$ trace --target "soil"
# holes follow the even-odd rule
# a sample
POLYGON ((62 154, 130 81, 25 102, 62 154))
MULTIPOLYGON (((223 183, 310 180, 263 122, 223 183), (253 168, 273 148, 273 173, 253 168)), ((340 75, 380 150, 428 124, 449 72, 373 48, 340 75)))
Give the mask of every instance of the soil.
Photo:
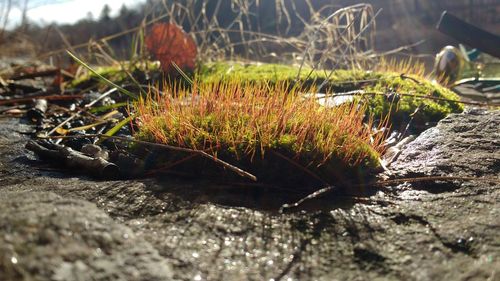
MULTIPOLYGON (((390 187, 358 202, 350 202, 342 198, 313 201, 314 208, 285 214, 276 211, 281 200, 279 194, 259 191, 259 187, 230 189, 200 181, 190 181, 172 178, 160 180, 99 181, 74 172, 60 171, 45 162, 41 162, 23 148, 33 128, 16 119, 2 118, 0 122, 0 280, 500 280, 500 184, 481 181, 466 181, 407 184, 390 187)), ((390 168, 397 177, 437 175, 469 177, 498 177, 500 170, 500 111, 470 110, 465 113, 451 115, 407 145, 390 168)))

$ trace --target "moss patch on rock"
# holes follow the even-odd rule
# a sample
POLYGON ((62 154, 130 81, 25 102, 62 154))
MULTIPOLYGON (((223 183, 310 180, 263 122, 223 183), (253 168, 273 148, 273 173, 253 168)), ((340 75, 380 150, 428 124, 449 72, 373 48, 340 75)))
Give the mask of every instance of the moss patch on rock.
MULTIPOLYGON (((220 159, 230 162, 251 172, 265 182, 281 182, 309 184, 316 179, 315 187, 324 182, 333 183, 344 177, 358 180, 380 166, 379 160, 382 149, 383 134, 374 134, 371 123, 365 124, 365 114, 358 103, 348 103, 332 108, 323 108, 313 95, 306 99, 299 87, 291 87, 286 81, 273 84, 242 84, 240 80, 233 81, 197 82, 190 88, 170 86, 164 89, 163 95, 140 99, 134 105, 139 122, 139 132, 135 137, 144 140, 200 151, 206 151, 220 159), (311 173, 316 175, 311 180, 311 173)), ((160 159, 159 163, 176 163, 186 157, 186 153, 169 153, 166 158, 160 159)), ((190 170, 208 170, 190 161, 190 170)))
MULTIPOLYGON (((341 93, 358 90, 366 91, 366 95, 356 98, 365 100, 368 105, 367 113, 377 118, 390 114, 390 122, 394 128, 398 128, 408 123, 413 115, 412 126, 416 131, 420 131, 428 126, 428 124, 437 122, 451 113, 463 112, 463 105, 454 101, 459 101, 459 97, 450 90, 419 75, 405 74, 389 71, 380 72, 357 70, 338 70, 334 71, 325 87, 326 92, 341 93), (441 101, 411 96, 409 95, 419 95, 451 100, 449 101, 441 101), (387 92, 388 96, 380 95, 387 92)), ((227 81, 233 81, 238 80, 244 82, 262 83, 266 82, 276 83, 286 81, 292 85, 296 83, 299 67, 286 65, 255 63, 227 62, 219 62, 202 65, 199 71, 199 79, 204 82, 227 81)), ((299 76, 299 81, 308 87, 321 84, 330 74, 328 70, 312 70, 304 66, 299 76)))
POLYGON ((392 93, 389 97, 381 95, 368 96, 367 100, 368 104, 367 111, 374 116, 385 116, 390 113, 390 122, 393 128, 399 126, 406 125, 413 115, 413 127, 419 131, 427 127, 430 123, 435 123, 444 118, 449 114, 462 112, 464 108, 462 104, 454 101, 459 101, 459 97, 452 91, 428 80, 414 76, 409 76, 411 79, 403 77, 394 73, 377 73, 380 77, 376 83, 368 84, 362 88, 367 92, 379 92, 392 93), (425 96, 450 100, 448 101, 443 101, 412 96, 411 95, 425 96))

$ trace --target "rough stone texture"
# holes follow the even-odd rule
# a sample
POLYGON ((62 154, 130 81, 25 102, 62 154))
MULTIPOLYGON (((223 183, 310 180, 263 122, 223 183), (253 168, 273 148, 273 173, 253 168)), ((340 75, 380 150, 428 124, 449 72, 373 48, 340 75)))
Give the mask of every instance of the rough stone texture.
POLYGON ((89 202, 72 199, 65 199, 51 192, 16 192, 8 191, 0 193, 0 227, 2 231, 0 238, 0 273, 5 274, 2 280, 15 279, 48 279, 61 281, 66 280, 163 280, 172 278, 171 268, 151 245, 142 239, 138 239, 130 229, 113 221, 108 215, 89 202))
MULTIPOLYGON (((75 272, 85 272, 98 280, 114 280, 117 275, 131 277, 136 272, 138 280, 160 279, 172 273, 174 279, 185 280, 412 280, 500 280, 500 266, 500 184, 481 181, 402 185, 377 194, 362 202, 332 201, 325 200, 314 202, 319 209, 289 214, 283 214, 257 207, 279 205, 279 193, 258 192, 259 187, 243 190, 178 179, 130 181, 96 181, 82 176, 54 171, 49 164, 36 161, 22 147, 27 137, 13 131, 30 131, 29 127, 14 120, 0 119, 0 243, 1 247, 0 280, 22 280, 17 273, 28 273, 40 280, 57 280, 76 276, 75 272), (124 240, 123 233, 129 233, 129 238, 124 240), (12 264, 12 257, 16 257, 18 263, 12 264)), ((474 111, 467 114, 452 115, 408 145, 392 167, 398 176, 439 175, 499 177, 499 147, 500 112, 484 112, 474 111)))
POLYGON ((453 115, 441 121, 439 125, 424 132, 410 145, 400 155, 397 162, 390 167, 401 176, 412 175, 433 175, 471 177, 498 176, 500 172, 500 112, 488 112, 478 109, 471 109, 465 114, 453 115))

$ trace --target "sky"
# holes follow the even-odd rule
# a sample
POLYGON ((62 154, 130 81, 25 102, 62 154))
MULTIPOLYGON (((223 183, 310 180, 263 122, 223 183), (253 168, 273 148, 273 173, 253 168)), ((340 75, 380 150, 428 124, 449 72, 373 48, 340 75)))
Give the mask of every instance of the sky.
MULTIPOLYGON (((28 18, 33 22, 40 24, 48 24, 53 22, 60 23, 73 23, 83 18, 86 18, 89 12, 92 12, 94 18, 98 18, 104 5, 107 4, 111 7, 111 16, 116 15, 119 11, 120 7, 124 4, 128 7, 132 7, 137 4, 144 2, 146 0, 31 0, 29 3, 28 18)), ((9 18, 9 27, 13 27, 20 22, 22 13, 20 8, 17 7, 11 11, 9 18)))

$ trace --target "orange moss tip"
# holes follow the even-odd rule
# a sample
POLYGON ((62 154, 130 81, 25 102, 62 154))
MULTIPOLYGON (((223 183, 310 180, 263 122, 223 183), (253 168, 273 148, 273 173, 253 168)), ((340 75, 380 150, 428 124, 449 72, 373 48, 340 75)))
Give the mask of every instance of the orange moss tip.
MULTIPOLYGON (((151 94, 135 103, 135 109, 138 115, 140 131, 136 137, 161 143, 201 150, 208 150, 237 160, 249 160, 254 162, 264 158, 269 151, 279 151, 292 158, 302 165, 316 167, 340 162, 347 167, 363 166, 368 167, 378 166, 378 158, 382 150, 383 134, 373 134, 372 123, 365 124, 365 109, 358 103, 347 104, 332 108, 326 108, 319 105, 313 94, 307 97, 295 87, 290 87, 289 83, 264 84, 244 83, 239 81, 203 83, 197 82, 189 89, 175 84, 163 89, 163 94, 151 94)), ((313 87, 307 92, 315 92, 313 87)))

